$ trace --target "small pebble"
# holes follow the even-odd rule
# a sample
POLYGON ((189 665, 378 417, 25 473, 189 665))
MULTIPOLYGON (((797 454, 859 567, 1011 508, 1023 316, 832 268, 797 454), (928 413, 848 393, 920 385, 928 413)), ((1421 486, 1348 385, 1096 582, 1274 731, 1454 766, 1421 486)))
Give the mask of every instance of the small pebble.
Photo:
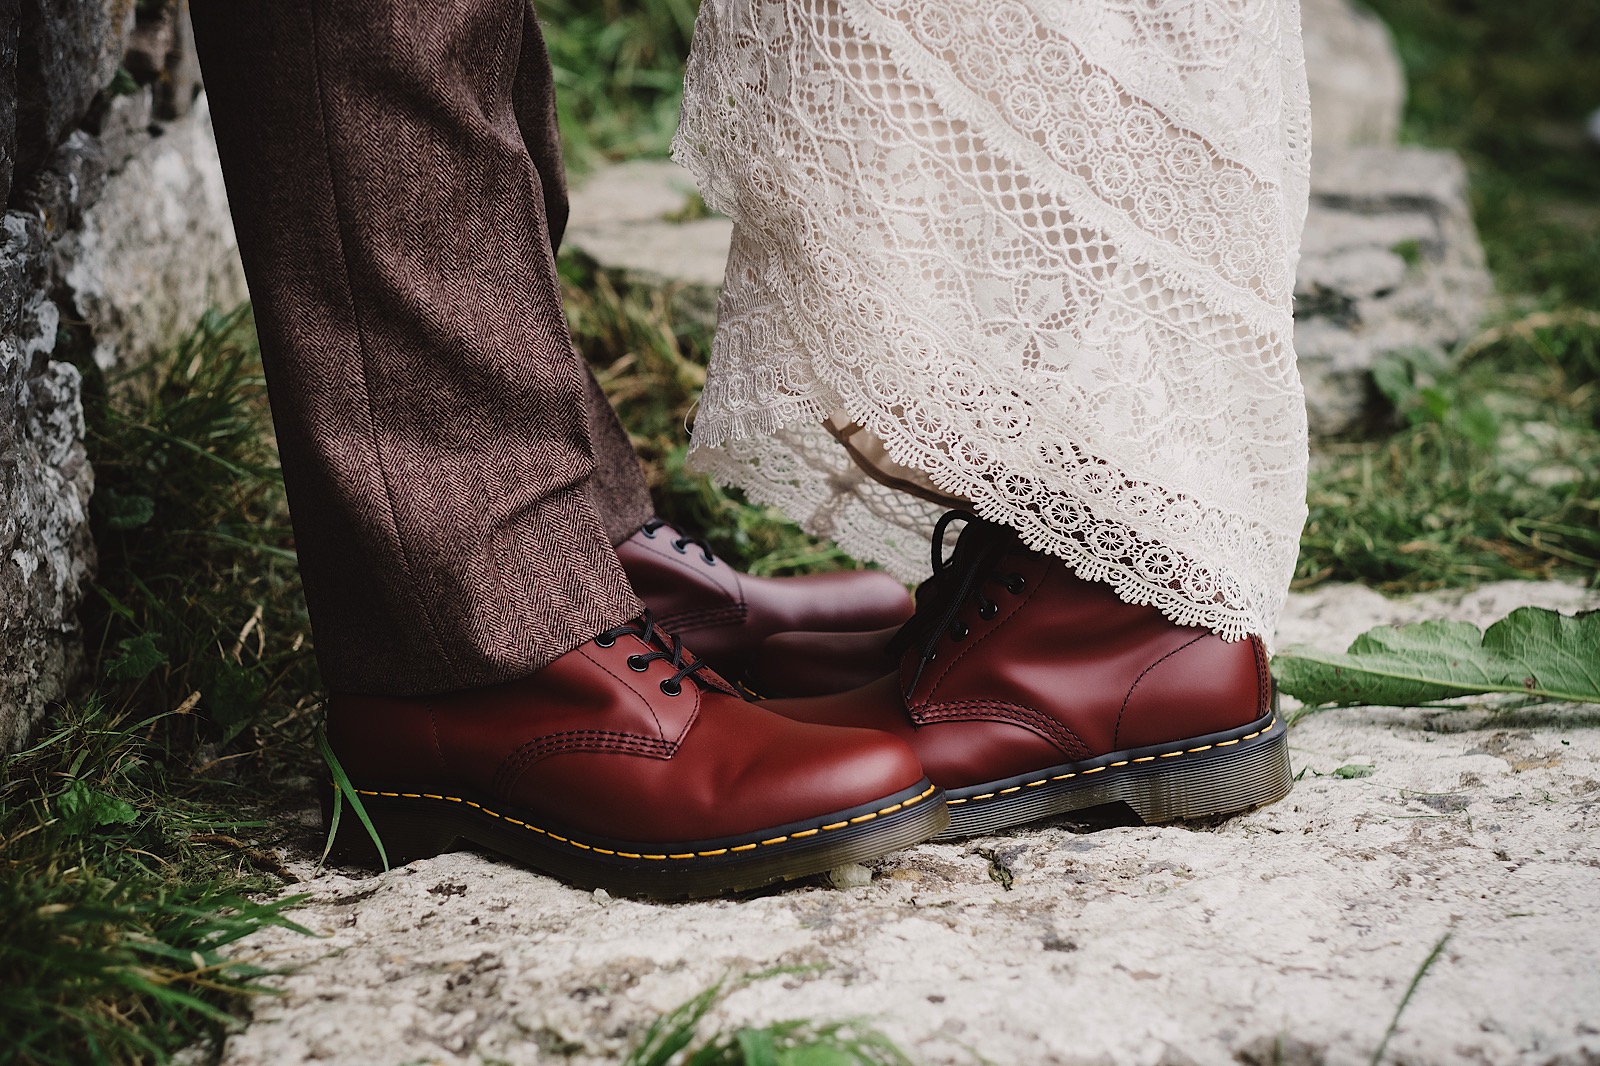
POLYGON ((827 875, 827 879, 830 885, 837 889, 844 889, 864 887, 872 881, 872 870, 860 864, 851 863, 836 867, 830 870, 827 875))
POLYGON ((593 898, 596 903, 602 906, 609 904, 613 898, 604 888, 596 888, 593 892, 593 898))

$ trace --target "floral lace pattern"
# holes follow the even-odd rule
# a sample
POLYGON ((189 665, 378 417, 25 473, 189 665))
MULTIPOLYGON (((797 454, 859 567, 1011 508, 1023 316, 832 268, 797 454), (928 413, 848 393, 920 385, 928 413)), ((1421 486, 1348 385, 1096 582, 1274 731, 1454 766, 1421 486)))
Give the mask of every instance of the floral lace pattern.
POLYGON ((1284 599, 1305 514, 1306 425, 1292 345, 1291 290, 1308 184, 1308 105, 1296 0, 703 0, 674 155, 697 174, 708 203, 736 220, 711 367, 690 452, 696 465, 909 580, 926 573, 926 538, 938 508, 866 477, 820 423, 840 411, 876 436, 889 456, 1094 580, 1109 581, 1126 601, 1157 605, 1177 623, 1203 625, 1230 637, 1271 633, 1284 599))

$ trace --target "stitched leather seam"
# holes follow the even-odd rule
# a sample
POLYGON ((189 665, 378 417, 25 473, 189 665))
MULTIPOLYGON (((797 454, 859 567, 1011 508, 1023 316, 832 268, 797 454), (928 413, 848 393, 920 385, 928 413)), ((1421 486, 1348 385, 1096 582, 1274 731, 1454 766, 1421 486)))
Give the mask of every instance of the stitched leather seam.
POLYGON ((659 861, 717 857, 732 853, 742 853, 857 825, 913 806, 925 800, 937 791, 937 786, 931 785, 919 795, 889 806, 851 818, 755 842, 722 848, 684 853, 638 853, 608 849, 571 839, 527 822, 499 813, 473 801, 454 796, 431 793, 396 792, 356 789, 357 794, 374 797, 420 799, 463 804, 491 817, 581 850, 628 859, 659 861))
POLYGON ((626 753, 669 760, 677 751, 677 743, 622 732, 602 730, 569 730, 540 737, 521 746, 509 756, 495 776, 492 791, 502 795, 531 764, 551 755, 573 752, 626 753))
POLYGON ((1231 740, 1221 741, 1186 749, 1178 749, 1160 754, 1122 760, 1085 770, 1043 777, 993 792, 959 798, 947 798, 947 805, 957 805, 988 800, 1018 792, 1025 789, 1082 776, 1086 776, 1134 764, 1141 764, 1203 752, 1218 748, 1230 747, 1272 732, 1279 723, 1275 718, 1262 729, 1231 740))
POLYGON ((1120 738, 1120 727, 1122 719, 1132 695, 1140 682, 1152 671, 1167 659, 1203 639, 1210 634, 1201 634, 1190 641, 1170 651, 1146 667, 1136 678, 1125 695, 1118 713, 1113 735, 1113 748, 1117 745, 1120 738))
POLYGON ((1252 634, 1248 639, 1251 643, 1257 667, 1258 679, 1258 716, 1266 713, 1271 709, 1272 691, 1272 681, 1268 659, 1263 640, 1252 634))
POLYGON ((748 611, 743 604, 725 607, 700 609, 661 616, 657 623, 660 627, 669 632, 681 633, 693 629, 719 625, 743 623, 747 619, 748 611))
POLYGON ((1047 714, 1022 705, 998 701, 971 700, 946 702, 912 711, 912 718, 920 724, 930 724, 937 721, 990 720, 1016 725, 1034 732, 1067 754, 1088 757, 1091 753, 1087 745, 1071 729, 1047 714))

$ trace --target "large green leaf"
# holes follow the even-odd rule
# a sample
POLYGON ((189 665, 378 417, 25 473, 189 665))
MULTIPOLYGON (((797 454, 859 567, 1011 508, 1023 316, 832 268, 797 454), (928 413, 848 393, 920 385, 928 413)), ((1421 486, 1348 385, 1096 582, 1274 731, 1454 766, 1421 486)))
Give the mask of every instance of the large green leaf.
POLYGON ((1356 639, 1345 653, 1331 653, 1303 647, 1289 648, 1275 657, 1273 665, 1281 690, 1309 705, 1327 704, 1393 706, 1415 706, 1457 696, 1512 693, 1552 700, 1600 703, 1600 610, 1567 616, 1549 610, 1522 607, 1482 632, 1468 623, 1432 621, 1370 630, 1356 639))

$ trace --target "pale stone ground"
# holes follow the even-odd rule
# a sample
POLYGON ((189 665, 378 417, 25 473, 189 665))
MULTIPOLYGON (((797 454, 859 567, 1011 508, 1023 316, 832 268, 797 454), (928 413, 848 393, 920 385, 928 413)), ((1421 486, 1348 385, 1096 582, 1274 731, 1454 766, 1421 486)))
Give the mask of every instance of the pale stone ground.
MULTIPOLYGON (((1098 828, 1060 824, 959 844, 922 846, 882 862, 868 886, 836 891, 817 882, 745 900, 658 906, 600 897, 471 853, 452 854, 371 878, 328 872, 305 885, 312 898, 298 914, 323 940, 272 931, 242 945, 243 953, 288 971, 222 1053, 229 1066, 326 1061, 345 1063, 609 1062, 620 1056, 652 1018, 720 979, 782 966, 804 969, 736 991, 714 1018, 719 1023, 869 1016, 921 1063, 1080 1064, 1368 1063, 1413 975, 1441 936, 1451 938, 1405 1012, 1385 1060, 1392 1063, 1591 1066, 1600 1061, 1600 760, 1600 716, 1565 707, 1502 716, 1468 708, 1446 711, 1331 710, 1302 719, 1290 735, 1299 784, 1284 802, 1216 825, 1098 828), (1351 763, 1376 767, 1364 780, 1331 776, 1351 763)), ((1362 587, 1337 587, 1294 597, 1280 638, 1338 648, 1370 624, 1442 615, 1484 622, 1527 602, 1571 610, 1596 603, 1593 594, 1558 584, 1503 583, 1475 592, 1390 602, 1362 587)))

